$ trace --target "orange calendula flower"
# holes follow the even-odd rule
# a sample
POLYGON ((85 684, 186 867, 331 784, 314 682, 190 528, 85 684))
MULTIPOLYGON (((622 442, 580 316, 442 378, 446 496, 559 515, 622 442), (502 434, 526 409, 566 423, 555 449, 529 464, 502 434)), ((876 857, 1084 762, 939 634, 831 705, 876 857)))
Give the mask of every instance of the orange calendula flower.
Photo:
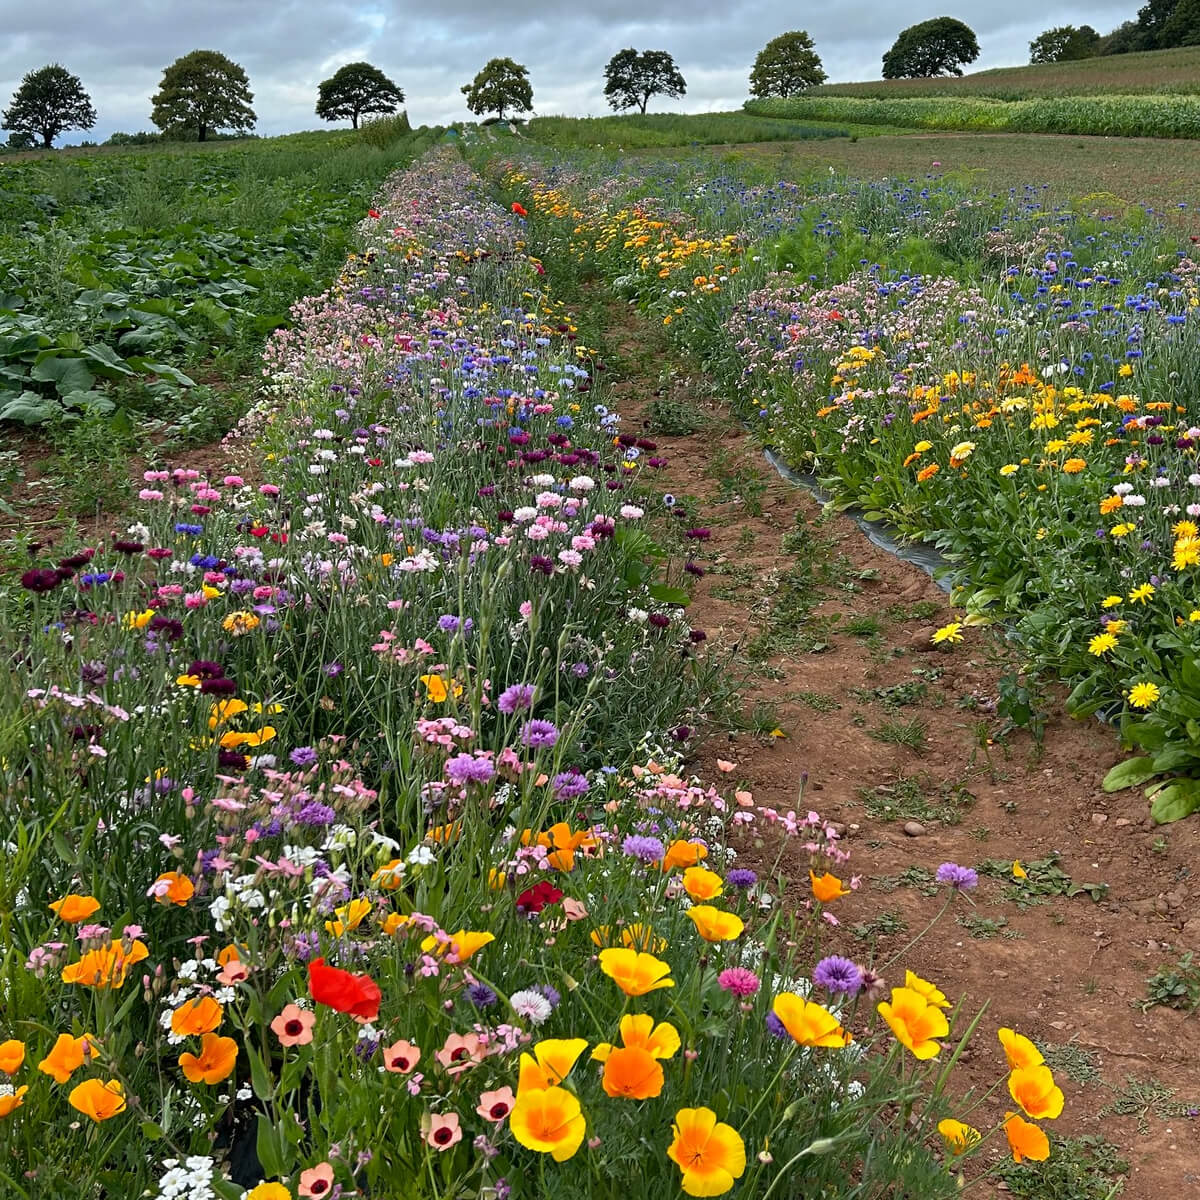
POLYGON ((555 1087, 564 1081, 587 1046, 586 1038, 569 1039, 546 1039, 533 1045, 533 1055, 522 1054, 519 1069, 518 1093, 555 1087))
MULTIPOLYGON (((681 1047, 681 1040, 677 1029, 667 1021, 656 1025, 653 1017, 648 1014, 627 1014, 620 1021, 620 1035, 625 1048, 642 1048, 656 1058, 672 1058, 681 1047)), ((604 1043, 597 1045, 591 1056, 593 1060, 604 1062, 615 1049, 612 1045, 604 1043)))
POLYGON ((119 988, 123 986, 129 968, 148 957, 148 949, 142 941, 136 939, 126 953, 122 943, 117 942, 86 952, 79 961, 63 968, 61 975, 63 982, 98 988, 119 988))
POLYGON ((16 1073, 23 1063, 25 1058, 26 1048, 24 1043, 15 1039, 10 1039, 0 1044, 0 1072, 10 1076, 16 1073))
POLYGON ((684 871, 682 881, 684 889, 694 901, 706 901, 720 896, 723 891, 723 881, 717 873, 700 866, 691 866, 684 871))
POLYGON ((656 1097, 661 1094, 665 1082, 663 1070, 658 1060, 646 1049, 637 1046, 613 1049, 606 1059, 602 1079, 602 1087, 609 1097, 642 1100, 656 1097))
POLYGON ((599 958, 602 971, 613 979, 625 994, 631 996, 640 996, 657 989, 676 986, 669 976, 671 969, 669 964, 647 953, 625 948, 609 948, 601 951, 599 958))
POLYGON ((943 1009, 949 1008, 950 1004, 946 996, 932 983, 923 979, 910 971, 906 970, 905 987, 914 991, 921 995, 931 1004, 943 1009))
POLYGON ((85 920, 97 912, 101 906, 97 899, 89 895, 83 895, 71 893, 58 900, 51 902, 48 907, 63 921, 70 924, 75 924, 85 920))
POLYGON ((29 1090, 28 1085, 22 1085, 15 1090, 4 1094, 0 1094, 0 1119, 7 1118, 18 1108, 22 1106, 24 1096, 29 1090))
POLYGON ((685 868, 699 864, 708 854, 707 848, 703 843, 683 840, 676 840, 670 844, 664 857, 661 865, 664 872, 674 869, 685 868))
POLYGON ((709 905, 697 905, 687 910, 687 915, 693 922, 699 934, 705 941, 713 943, 732 940, 740 936, 744 930, 744 922, 735 914, 723 911, 709 905))
POLYGON ((83 1065, 86 1056, 89 1051, 89 1042, 86 1035, 77 1038, 65 1033, 59 1035, 48 1055, 38 1063, 38 1069, 54 1078, 60 1084, 67 1082, 74 1070, 83 1065))
POLYGON ((117 1079, 102 1082, 98 1079, 89 1079, 79 1084, 69 1093, 68 1100, 71 1106, 97 1123, 107 1120, 125 1110, 126 1104, 122 1085, 117 1079))
POLYGON ((1037 1119, 1054 1119, 1061 1115, 1064 1105, 1064 1094, 1056 1085, 1050 1068, 1042 1064, 1037 1066, 1021 1067, 1011 1071, 1008 1084, 1010 1094, 1028 1116, 1037 1119))
POLYGON ((579 1100, 570 1092, 560 1086, 529 1091, 518 1090, 517 1098, 509 1117, 509 1127, 518 1143, 528 1149, 549 1154, 558 1162, 567 1161, 578 1151, 586 1130, 586 1121, 582 1114, 579 1100))
POLYGON ((185 1002, 173 1011, 171 1022, 172 1032, 178 1036, 199 1036, 217 1029, 223 1018, 223 1011, 219 1003, 211 996, 203 996, 185 1002))
POLYGON ((735 1182, 744 1172, 746 1164, 745 1146, 741 1136, 728 1124, 718 1122, 714 1110, 702 1107, 677 1111, 673 1125, 673 1140, 667 1152, 669 1158, 679 1166, 682 1172, 681 1188, 689 1196, 706 1197, 722 1195, 733 1187, 735 1182))
POLYGON ((936 1128, 943 1138, 947 1147, 955 1157, 961 1155, 979 1143, 983 1139, 981 1133, 975 1128, 953 1119, 942 1119, 936 1128))
POLYGON ((1014 1112, 1006 1112, 1004 1126, 1010 1149, 1014 1159, 1018 1163, 1027 1159, 1033 1161, 1046 1161, 1050 1154, 1049 1142, 1045 1133, 1036 1125, 1026 1121, 1014 1112))
POLYGON ((371 876, 371 881, 384 890, 396 890, 404 881, 405 865, 402 859, 393 859, 377 869, 371 876))
POLYGON ((779 993, 773 1002, 772 1010, 789 1034, 798 1044, 811 1047, 842 1048, 852 1041, 852 1035, 842 1028, 836 1016, 820 1005, 793 993, 779 993))
POLYGON ((210 1032, 203 1034, 200 1055, 184 1052, 179 1057, 179 1064, 184 1074, 191 1083, 215 1084, 223 1081, 233 1072, 238 1053, 236 1040, 210 1032))
POLYGON ((997 1034, 1005 1053, 1009 1069, 1014 1070, 1042 1065, 1044 1061, 1042 1054, 1031 1040, 1009 1028, 1000 1028, 997 1034))
POLYGON ((195 888, 190 878, 177 871, 170 871, 159 875, 150 891, 159 903, 185 906, 194 894, 195 888))
POLYGON ((841 879, 827 872, 818 877, 810 868, 810 884, 814 896, 820 903, 828 903, 845 895, 849 894, 849 889, 845 888, 841 879))
POLYGON ((917 991, 907 987, 893 989, 890 1003, 885 1001, 878 1004, 877 1010, 888 1024, 896 1038, 920 1060, 932 1059, 938 1055, 942 1047, 935 1038, 948 1035, 949 1025, 942 1010, 917 991))
POLYGON ((934 463, 924 468, 916 474, 916 478, 918 482, 926 482, 939 472, 940 468, 938 464, 934 463))

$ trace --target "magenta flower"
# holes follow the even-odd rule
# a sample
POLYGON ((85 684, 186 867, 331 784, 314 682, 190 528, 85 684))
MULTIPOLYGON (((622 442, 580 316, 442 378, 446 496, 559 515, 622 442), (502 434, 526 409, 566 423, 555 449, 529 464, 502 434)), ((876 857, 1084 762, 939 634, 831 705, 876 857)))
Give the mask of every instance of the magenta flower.
POLYGON ((738 997, 745 998, 753 995, 759 990, 760 980, 754 972, 746 968, 740 967, 732 967, 724 970, 719 974, 718 979, 719 986, 724 990, 738 997))

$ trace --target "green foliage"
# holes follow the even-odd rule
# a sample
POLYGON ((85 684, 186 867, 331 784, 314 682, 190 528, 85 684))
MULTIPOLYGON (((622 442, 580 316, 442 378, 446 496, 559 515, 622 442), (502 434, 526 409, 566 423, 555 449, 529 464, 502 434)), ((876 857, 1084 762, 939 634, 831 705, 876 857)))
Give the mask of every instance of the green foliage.
POLYGON ((206 141, 210 133, 226 129, 243 132, 253 129, 257 119, 250 105, 253 98, 244 69, 219 52, 207 50, 196 50, 180 58, 165 68, 158 93, 152 98, 151 121, 168 135, 184 131, 194 133, 199 141, 206 141))
POLYGON ((1017 1200, 1112 1200, 1124 1191, 1124 1177, 1131 1167, 1121 1157, 1116 1147, 1099 1137, 1087 1135, 1061 1139, 1051 1136, 1051 1158, 1045 1163, 1020 1163, 1005 1160, 997 1169, 997 1175, 1003 1182, 1007 1193, 1017 1200))
POLYGON ((667 51, 655 50, 639 51, 629 48, 617 52, 606 65, 604 93, 610 106, 617 111, 634 108, 645 114, 649 99, 656 94, 678 99, 686 93, 686 84, 671 55, 667 51))
POLYGON ((883 57, 883 78, 888 79, 947 75, 961 76, 963 66, 976 60, 980 52, 975 33, 962 22, 950 17, 938 17, 911 26, 902 31, 891 48, 883 57))
POLYGON ((727 144, 780 141, 793 141, 846 137, 848 131, 833 125, 817 125, 752 116, 744 112, 700 114, 636 114, 595 118, 537 117, 528 123, 528 136, 535 141, 561 148, 592 148, 606 146, 627 148, 727 144))
POLYGON ((406 112, 403 111, 397 114, 364 120, 359 129, 360 139, 365 143, 378 149, 386 149, 398 141, 411 135, 412 127, 406 112))
POLYGON ((465 95, 468 111, 480 116, 494 111, 502 121, 506 111, 519 113, 532 111, 532 91, 527 68, 508 57, 497 57, 488 61, 470 84, 463 85, 460 91, 465 95))
POLYGON ((757 98, 779 97, 784 98, 799 94, 809 88, 823 83, 827 77, 810 35, 804 30, 786 32, 771 40, 757 55, 750 77, 750 93, 757 98))
MULTIPOLYGON (((57 63, 25 74, 8 109, 0 117, 0 124, 15 135, 39 136, 45 149, 51 147, 54 139, 68 129, 92 129, 96 120, 96 112, 79 78, 57 63)), ((22 144, 13 148, 29 148, 22 144)))
POLYGON ((318 116, 327 121, 350 119, 354 129, 358 129, 360 117, 365 113, 392 114, 405 99, 403 91, 377 67, 362 61, 346 64, 319 85, 319 93, 315 111, 318 116))
POLYGON ((1107 96, 1067 96, 1007 102, 977 98, 924 97, 920 98, 881 99, 820 94, 782 100, 746 101, 745 110, 755 115, 801 120, 824 120, 859 124, 970 131, 1054 133, 1132 137, 1200 138, 1200 97, 1179 95, 1107 96))
POLYGON ((1193 952, 1185 952, 1175 964, 1159 968, 1147 981, 1147 999, 1143 1005, 1143 1011, 1155 1005, 1190 1011, 1200 1008, 1200 964, 1195 963, 1193 952))
POLYGON ((1082 59, 1095 55, 1101 37, 1089 24, 1078 27, 1067 25, 1046 30, 1030 43, 1030 64, 1043 64, 1082 59))

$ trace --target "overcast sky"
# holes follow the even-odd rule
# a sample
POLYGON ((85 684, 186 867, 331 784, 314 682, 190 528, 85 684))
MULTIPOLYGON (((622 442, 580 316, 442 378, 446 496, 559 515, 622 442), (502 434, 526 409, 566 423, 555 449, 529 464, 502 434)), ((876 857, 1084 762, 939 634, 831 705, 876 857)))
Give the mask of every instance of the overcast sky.
POLYGON ((939 15, 954 15, 975 29, 983 53, 973 69, 1026 63, 1029 41, 1048 26, 1089 23, 1103 34, 1134 15, 1141 0, 1099 0, 1094 4, 1048 0, 844 0, 805 7, 777 0, 599 0, 577 5, 555 0, 435 0, 427 5, 386 0, 127 0, 115 4, 90 0, 0 0, 0 105, 4 107, 26 71, 57 61, 80 76, 98 111, 98 123, 90 135, 68 134, 64 142, 150 128, 150 100, 166 64, 194 49, 216 49, 242 65, 249 75, 261 135, 322 127, 313 111, 318 83, 347 61, 370 60, 404 89, 412 124, 444 124, 467 118, 460 89, 491 56, 511 56, 529 68, 537 114, 599 115, 608 112, 603 96, 603 66, 619 48, 664 49, 673 55, 689 86, 686 97, 676 102, 651 101, 651 110, 707 111, 738 108, 747 96, 747 77, 758 49, 778 34, 801 26, 811 32, 831 82, 879 78, 881 57, 904 26, 939 15))

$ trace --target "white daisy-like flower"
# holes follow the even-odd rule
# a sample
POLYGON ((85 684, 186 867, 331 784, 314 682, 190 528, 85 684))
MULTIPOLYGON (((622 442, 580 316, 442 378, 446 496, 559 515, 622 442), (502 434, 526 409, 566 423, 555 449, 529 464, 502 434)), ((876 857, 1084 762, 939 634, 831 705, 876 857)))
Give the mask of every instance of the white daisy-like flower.
POLYGON ((516 1014, 526 1019, 535 1026, 540 1026, 549 1018, 553 1010, 549 1001, 545 996, 538 992, 530 990, 523 990, 512 994, 510 998, 510 1005, 516 1014))

